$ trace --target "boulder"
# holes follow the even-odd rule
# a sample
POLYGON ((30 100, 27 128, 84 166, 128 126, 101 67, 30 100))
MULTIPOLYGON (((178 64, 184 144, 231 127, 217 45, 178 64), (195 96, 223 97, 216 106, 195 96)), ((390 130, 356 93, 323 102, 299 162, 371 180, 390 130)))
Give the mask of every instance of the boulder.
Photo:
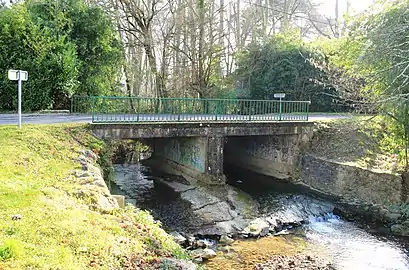
POLYGON ((262 237, 267 235, 269 232, 270 226, 264 219, 258 218, 254 220, 243 230, 242 234, 246 234, 252 237, 256 237, 258 236, 262 237))
POLYGON ((182 246, 183 245, 185 245, 187 241, 187 239, 179 233, 177 232, 171 232, 170 234, 173 238, 175 242, 182 246))
POLYGON ((399 236, 409 236, 409 221, 406 221, 400 224, 396 224, 391 226, 391 230, 392 234, 399 236))
POLYGON ((229 245, 233 244, 234 240, 226 235, 222 235, 219 241, 220 244, 225 245, 229 245))
POLYGON ((217 255, 215 251, 211 249, 207 248, 203 249, 197 249, 193 251, 192 250, 191 256, 192 254, 192 258, 201 258, 205 260, 207 260, 216 257, 217 255))
POLYGON ((384 221, 388 223, 396 224, 400 219, 401 218, 401 214, 400 213, 396 213, 388 211, 383 213, 383 221, 384 221))
POLYGON ((208 248, 212 246, 212 243, 211 242, 207 240, 201 240, 203 239, 199 240, 196 243, 197 247, 202 248, 208 248))

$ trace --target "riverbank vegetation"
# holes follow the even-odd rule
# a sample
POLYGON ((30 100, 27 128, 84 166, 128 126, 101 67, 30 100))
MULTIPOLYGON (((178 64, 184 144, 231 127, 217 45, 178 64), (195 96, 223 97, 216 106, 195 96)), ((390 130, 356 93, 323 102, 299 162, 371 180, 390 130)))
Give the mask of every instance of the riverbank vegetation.
POLYGON ((402 139, 399 135, 387 116, 353 116, 343 119, 318 121, 316 125, 316 130, 310 151, 314 155, 333 161, 376 171, 397 173, 405 171, 405 151, 402 147, 403 143, 402 139))
POLYGON ((115 209, 111 211, 96 211, 90 196, 96 192, 92 186, 81 184, 74 172, 82 167, 77 160, 84 148, 102 154, 104 150, 104 143, 90 135, 84 125, 65 125, 33 126, 27 125, 20 131, 16 127, 4 126, 0 128, 0 269, 149 269, 155 265, 160 268, 162 258, 168 257, 187 258, 185 252, 160 228, 160 224, 147 212, 137 210, 129 206, 124 209, 115 209), (79 194, 88 194, 89 196, 79 196, 79 194))

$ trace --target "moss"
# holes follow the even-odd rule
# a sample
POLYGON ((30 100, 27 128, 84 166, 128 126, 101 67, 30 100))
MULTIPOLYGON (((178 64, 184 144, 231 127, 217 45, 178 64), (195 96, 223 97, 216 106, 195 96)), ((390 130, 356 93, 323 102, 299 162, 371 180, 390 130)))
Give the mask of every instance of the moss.
POLYGON ((129 207, 125 209, 118 209, 109 214, 92 211, 93 194, 84 197, 75 196, 75 192, 84 188, 74 176, 73 171, 80 168, 77 160, 80 150, 90 148, 103 157, 107 144, 91 135, 85 125, 27 125, 20 130, 12 126, 0 126, 0 269, 122 269, 131 261, 138 261, 165 256, 186 257, 185 253, 161 228, 148 213, 129 207), (21 215, 21 219, 11 219, 15 215, 21 215))

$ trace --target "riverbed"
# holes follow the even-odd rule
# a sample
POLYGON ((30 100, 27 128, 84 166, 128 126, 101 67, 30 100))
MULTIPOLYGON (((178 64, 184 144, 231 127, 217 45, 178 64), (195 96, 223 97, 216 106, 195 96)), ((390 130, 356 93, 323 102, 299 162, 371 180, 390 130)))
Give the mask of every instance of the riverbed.
MULTIPOLYGON (((371 234, 366 230, 355 224, 343 220, 332 213, 333 205, 330 200, 321 198, 287 184, 265 185, 263 181, 258 181, 257 176, 250 174, 237 173, 233 172, 228 174, 229 183, 250 194, 259 204, 260 216, 265 218, 276 219, 283 221, 309 221, 301 227, 293 230, 284 230, 281 236, 272 236, 254 240, 243 240, 237 241, 229 248, 219 252, 217 257, 205 265, 209 269, 253 269, 257 264, 264 263, 275 255, 291 255, 300 253, 309 254, 329 261, 334 269, 391 269, 398 270, 409 269, 409 259, 405 240, 371 234)), ((167 188, 157 184, 152 180, 158 175, 148 167, 136 163, 136 165, 115 165, 115 183, 111 186, 114 193, 120 193, 126 196, 128 201, 139 208, 149 210, 156 219, 160 220, 167 231, 189 232, 196 227, 195 220, 190 214, 189 204, 180 199, 177 193, 170 192, 167 188)))

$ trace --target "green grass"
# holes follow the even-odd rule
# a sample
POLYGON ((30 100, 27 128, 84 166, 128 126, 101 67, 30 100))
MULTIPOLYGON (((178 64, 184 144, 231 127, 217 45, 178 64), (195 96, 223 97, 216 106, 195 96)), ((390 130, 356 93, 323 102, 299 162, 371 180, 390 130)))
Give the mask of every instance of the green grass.
POLYGON ((312 152, 317 155, 331 160, 364 168, 385 171, 399 171, 403 169, 404 163, 404 147, 394 129, 389 118, 380 116, 375 117, 371 116, 354 116, 354 117, 343 119, 336 119, 321 121, 317 122, 317 131, 312 148, 312 152), (392 154, 397 154, 399 157, 398 165, 394 168, 392 154))
POLYGON ((20 130, 13 126, 0 126, 0 269, 119 269, 123 268, 134 269, 140 260, 148 261, 163 256, 187 257, 186 255, 159 226, 147 212, 137 211, 129 206, 125 210, 119 209, 110 214, 104 214, 91 210, 86 201, 75 197, 75 192, 81 189, 85 189, 71 173, 80 167, 76 160, 81 149, 92 149, 97 152, 103 152, 105 144, 88 133, 85 125, 26 125, 20 130), (13 215, 21 215, 21 220, 12 220, 13 215))

